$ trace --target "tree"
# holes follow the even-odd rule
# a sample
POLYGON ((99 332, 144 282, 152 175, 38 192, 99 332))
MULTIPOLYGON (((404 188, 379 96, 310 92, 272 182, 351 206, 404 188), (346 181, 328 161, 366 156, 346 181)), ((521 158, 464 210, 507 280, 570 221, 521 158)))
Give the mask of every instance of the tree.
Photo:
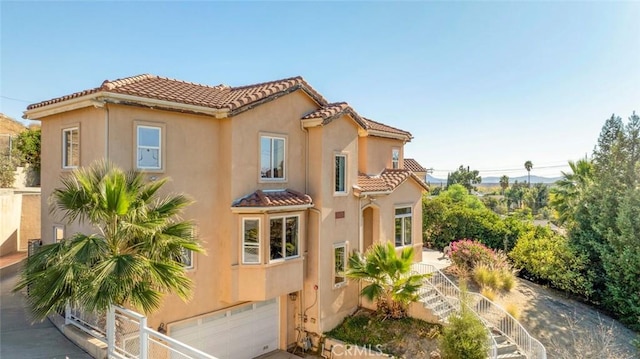
POLYGON ((527 160, 524 164, 524 166, 528 173, 528 186, 532 185, 531 184, 530 177, 530 172, 533 167, 533 165, 531 161, 527 160))
POLYGON ((16 149, 20 152, 22 164, 29 164, 34 170, 39 171, 40 169, 41 143, 41 130, 39 126, 34 128, 31 128, 18 134, 16 141, 16 149))
POLYGON ((481 176, 479 176, 479 171, 475 170, 471 171, 468 166, 466 169, 462 164, 457 171, 448 174, 447 185, 447 189, 450 185, 457 184, 461 184, 467 189, 470 194, 472 190, 476 190, 475 184, 480 184, 482 180, 481 176))
POLYGON ((418 300, 418 292, 428 275, 411 273, 411 266, 413 262, 413 247, 406 247, 398 255, 392 243, 383 244, 379 243, 374 245, 363 255, 355 252, 349 259, 349 265, 346 273, 347 277, 370 283, 361 290, 361 295, 368 299, 377 303, 377 311, 385 318, 399 319, 407 316, 408 305, 418 300))
POLYGON ((15 291, 29 287, 28 305, 35 319, 42 320, 49 314, 63 309, 68 301, 86 311, 103 312, 112 305, 129 305, 148 314, 158 308, 164 294, 174 293, 184 300, 189 297, 192 283, 186 275, 181 259, 186 250, 204 252, 193 235, 194 223, 180 219, 179 215, 191 202, 186 196, 173 194, 160 197, 158 192, 168 180, 164 179, 146 183, 143 174, 132 172, 126 173, 108 161, 97 161, 87 167, 74 170, 71 175, 61 178, 62 187, 55 189, 52 195, 51 212, 60 215, 65 222, 89 223, 95 230, 94 234, 78 233, 59 242, 43 246, 33 255, 28 258, 15 291))
POLYGON ((591 161, 586 159, 582 159, 575 162, 571 161, 568 162, 571 172, 562 172, 562 178, 556 182, 550 190, 550 196, 549 205, 556 211, 559 224, 566 224, 573 219, 576 207, 587 189, 592 183, 593 170, 591 161))
POLYGON ((578 198, 577 202, 570 211, 572 215, 569 236, 572 245, 587 258, 589 266, 582 275, 589 280, 594 292, 592 300, 612 312, 633 329, 640 329, 640 308, 638 294, 637 278, 640 271, 640 257, 637 253, 639 228, 637 207, 639 206, 638 194, 640 182, 640 120, 634 111, 625 127, 621 118, 613 115, 606 120, 593 153, 591 182, 578 198))
POLYGON ((502 189, 502 195, 504 195, 505 191, 509 186, 509 178, 507 175, 503 175, 500 179, 500 186, 502 189))

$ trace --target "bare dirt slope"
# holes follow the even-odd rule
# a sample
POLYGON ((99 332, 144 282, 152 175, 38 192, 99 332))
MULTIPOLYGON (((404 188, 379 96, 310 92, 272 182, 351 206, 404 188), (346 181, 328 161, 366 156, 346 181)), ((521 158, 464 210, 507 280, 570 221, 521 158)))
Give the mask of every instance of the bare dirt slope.
POLYGON ((0 134, 16 134, 21 132, 27 129, 26 127, 19 122, 1 113, 0 114, 0 134))
POLYGON ((520 311, 519 320, 528 331, 546 347, 549 358, 586 358, 618 359, 633 358, 639 358, 640 354, 631 343, 638 335, 608 316, 585 304, 566 297, 562 292, 547 288, 525 280, 518 279, 518 287, 507 294, 496 299, 496 302, 504 307, 508 304, 514 304, 520 311))

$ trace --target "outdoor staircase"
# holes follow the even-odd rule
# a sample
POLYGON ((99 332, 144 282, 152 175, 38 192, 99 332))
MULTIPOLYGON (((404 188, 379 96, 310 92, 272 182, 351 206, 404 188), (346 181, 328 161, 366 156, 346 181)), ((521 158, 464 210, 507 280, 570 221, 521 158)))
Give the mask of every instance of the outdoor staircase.
MULTIPOLYGON (((467 306, 481 321, 484 325, 490 338, 490 349, 487 358, 494 359, 546 359, 546 351, 543 345, 529 334, 519 322, 505 311, 487 298, 477 293, 468 293, 467 306)), ((431 274, 424 284, 420 291, 420 300, 426 309, 430 310, 439 320, 442 324, 446 324, 450 316, 460 310, 461 300, 461 291, 445 275, 433 266, 422 263, 416 263, 413 270, 422 274, 431 274)))

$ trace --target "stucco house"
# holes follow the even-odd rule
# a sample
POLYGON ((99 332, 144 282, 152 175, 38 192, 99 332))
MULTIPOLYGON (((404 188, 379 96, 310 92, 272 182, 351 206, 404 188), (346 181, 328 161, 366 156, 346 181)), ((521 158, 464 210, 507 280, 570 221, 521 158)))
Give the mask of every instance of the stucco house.
POLYGON ((149 316, 150 327, 165 327, 169 335, 220 358, 250 358, 278 349, 287 349, 306 337, 313 339, 336 326, 360 304, 359 285, 346 279, 343 273, 348 255, 354 251, 363 252, 374 243, 390 241, 398 247, 413 246, 420 261, 422 243, 421 196, 427 185, 405 166, 403 147, 413 136, 408 132, 362 117, 346 103, 330 103, 301 77, 239 87, 201 85, 147 74, 102 83, 99 87, 30 105, 24 117, 42 122, 42 240, 47 244, 78 231, 89 231, 76 223, 66 225, 48 213, 46 201, 65 173, 105 157, 124 168, 142 170, 150 181, 167 176, 173 179, 167 185, 169 191, 186 193, 197 201, 184 215, 195 220, 207 255, 186 255, 185 262, 196 287, 189 303, 168 295, 159 311, 149 316))

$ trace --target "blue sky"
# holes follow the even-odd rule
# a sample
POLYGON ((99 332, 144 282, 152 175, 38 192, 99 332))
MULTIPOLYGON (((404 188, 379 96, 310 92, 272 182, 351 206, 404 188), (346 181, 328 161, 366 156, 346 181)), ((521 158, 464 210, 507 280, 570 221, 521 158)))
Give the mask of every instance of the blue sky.
POLYGON ((591 152, 605 119, 614 113, 626 119, 635 110, 640 112, 640 2, 154 2, 1 2, 0 111, 18 119, 27 104, 98 86, 104 80, 148 73, 211 85, 222 83, 235 86, 301 75, 330 101, 348 101, 360 114, 412 132, 414 140, 406 146, 405 157, 414 157, 440 177, 462 165, 480 170, 482 176, 525 175, 524 161, 533 161, 532 175, 556 176, 568 162, 591 152))

